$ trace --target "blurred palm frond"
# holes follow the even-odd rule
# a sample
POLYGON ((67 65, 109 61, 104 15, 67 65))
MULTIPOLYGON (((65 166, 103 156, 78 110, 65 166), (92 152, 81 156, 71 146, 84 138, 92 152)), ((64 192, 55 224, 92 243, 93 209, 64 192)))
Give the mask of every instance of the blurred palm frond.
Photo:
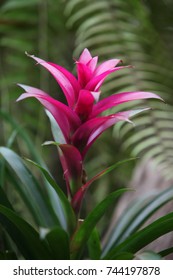
POLYGON ((165 100, 166 104, 157 101, 133 102, 118 107, 118 109, 126 110, 134 107, 150 107, 154 109, 134 118, 135 127, 125 123, 115 126, 114 131, 115 138, 120 137, 122 140, 122 145, 128 152, 135 156, 141 156, 154 159, 158 167, 166 178, 172 178, 173 158, 173 103, 172 99, 173 83, 173 62, 172 55, 173 45, 170 38, 171 26, 170 10, 173 10, 173 3, 166 1, 160 1, 156 11, 153 7, 153 1, 146 1, 130 0, 126 1, 114 0, 103 0, 99 1, 93 0, 71 0, 66 3, 65 13, 67 17, 67 27, 76 32, 74 56, 78 57, 80 53, 85 47, 89 48, 93 55, 99 55, 100 60, 116 57, 121 58, 126 65, 129 64, 134 66, 134 68, 121 71, 113 75, 101 89, 104 94, 127 91, 134 91, 138 90, 154 92, 158 94, 165 100), (167 25, 163 26, 157 24, 158 20, 158 9, 162 16, 162 20, 166 19, 167 25), (164 7, 164 13, 161 12, 164 7))

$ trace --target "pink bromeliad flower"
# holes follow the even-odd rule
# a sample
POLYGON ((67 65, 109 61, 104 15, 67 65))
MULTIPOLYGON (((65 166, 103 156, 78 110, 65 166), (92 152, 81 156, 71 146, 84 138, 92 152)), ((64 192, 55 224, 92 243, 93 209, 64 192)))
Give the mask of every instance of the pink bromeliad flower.
POLYGON ((39 100, 42 105, 51 113, 58 125, 63 135, 64 142, 59 144, 58 149, 66 181, 68 195, 72 200, 72 204, 75 209, 79 210, 83 196, 88 186, 93 180, 86 182, 84 179, 83 161, 88 150, 98 137, 107 129, 119 121, 130 121, 128 118, 143 110, 132 110, 109 115, 105 116, 101 115, 105 111, 122 103, 142 99, 153 98, 162 99, 155 94, 148 92, 137 91, 129 92, 124 92, 107 97, 100 100, 100 89, 106 77, 112 73, 129 66, 117 66, 121 61, 118 59, 111 59, 97 65, 98 57, 92 57, 88 49, 84 49, 80 57, 76 62, 77 74, 77 78, 66 69, 54 63, 45 61, 32 55, 30 56, 39 64, 46 68, 54 77, 60 86, 67 100, 67 105, 53 98, 45 92, 36 88, 19 84, 26 91, 18 99, 18 101, 29 97, 34 97, 39 100))

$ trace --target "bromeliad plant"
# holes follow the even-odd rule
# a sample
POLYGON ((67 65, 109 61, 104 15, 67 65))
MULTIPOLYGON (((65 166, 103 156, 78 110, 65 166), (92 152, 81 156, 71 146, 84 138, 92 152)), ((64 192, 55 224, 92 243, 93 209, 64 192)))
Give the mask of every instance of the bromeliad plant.
POLYGON ((115 94, 105 98, 101 98, 101 87, 107 76, 128 66, 117 66, 121 61, 117 59, 112 59, 97 65, 98 57, 92 57, 88 50, 84 49, 79 59, 75 61, 77 69, 77 78, 64 68, 51 62, 47 62, 32 55, 28 55, 49 71, 59 84, 67 100, 67 105, 53 98, 42 90, 29 86, 19 84, 25 91, 18 99, 18 101, 31 97, 35 97, 45 107, 51 122, 54 141, 47 143, 56 145, 62 166, 67 190, 65 195, 61 190, 44 165, 31 161, 36 166, 40 169, 46 180, 45 188, 47 192, 46 197, 36 180, 18 155, 8 148, 1 147, 0 152, 24 185, 19 187, 26 200, 31 199, 29 206, 35 220, 38 229, 37 231, 29 224, 17 215, 1 187, 0 210, 0 221, 16 244, 22 256, 27 259, 80 259, 84 258, 99 259, 133 259, 136 252, 155 239, 173 229, 172 223, 173 215, 171 214, 157 221, 143 230, 136 232, 145 221, 154 211, 173 197, 173 192, 171 188, 164 193, 143 201, 140 209, 133 210, 134 219, 129 215, 129 221, 133 220, 144 212, 144 215, 139 217, 137 226, 132 228, 127 238, 125 232, 128 227, 126 218, 119 223, 120 230, 116 235, 116 229, 105 247, 101 249, 100 240, 96 225, 107 209, 121 195, 128 189, 120 189, 110 194, 87 215, 85 219, 81 221, 80 212, 85 194, 89 187, 94 181, 124 162, 119 162, 97 174, 92 179, 87 179, 84 162, 87 152, 101 134, 107 129, 120 121, 126 121, 131 122, 129 118, 149 108, 119 112, 115 114, 103 115, 107 110, 125 102, 150 98, 162 99, 154 93, 140 91, 115 94), (119 241, 118 235, 123 232, 125 237, 119 241), (161 226, 162 230, 156 231, 161 226), (149 208, 148 212, 143 210, 149 208), (153 208, 148 206, 152 204, 153 208))
POLYGON ((124 92, 120 94, 115 94, 103 99, 99 100, 101 93, 100 88, 106 77, 110 74, 126 67, 122 66, 116 67, 120 60, 116 59, 108 60, 97 66, 98 57, 92 57, 89 51, 85 49, 76 63, 77 69, 77 78, 61 66, 40 59, 32 55, 31 57, 48 70, 54 77, 62 89, 66 98, 68 106, 52 98, 46 93, 39 89, 24 85, 19 85, 26 91, 18 99, 18 101, 29 97, 36 97, 42 104, 52 115, 59 127, 62 135, 61 139, 54 139, 59 142, 58 147, 59 154, 66 182, 68 197, 75 212, 79 212, 83 197, 90 183, 86 181, 86 175, 84 167, 84 159, 88 150, 98 137, 109 127, 120 121, 129 121, 129 118, 143 110, 121 112, 105 116, 100 116, 100 114, 113 107, 119 104, 129 101, 150 98, 160 98, 154 94, 149 92, 124 92))

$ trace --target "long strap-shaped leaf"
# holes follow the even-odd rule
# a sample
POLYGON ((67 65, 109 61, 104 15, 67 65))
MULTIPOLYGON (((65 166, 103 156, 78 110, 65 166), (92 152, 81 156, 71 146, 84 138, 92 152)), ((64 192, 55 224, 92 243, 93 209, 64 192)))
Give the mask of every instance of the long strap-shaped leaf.
MULTIPOLYGON (((5 121, 12 126, 13 132, 11 136, 8 141, 8 144, 13 144, 12 143, 15 139, 16 136, 20 137, 25 143, 33 159, 46 169, 47 168, 45 163, 39 153, 28 134, 25 130, 24 127, 20 126, 14 119, 13 117, 6 112, 2 110, 0 110, 0 117, 2 117, 4 121, 5 121)), ((52 219, 54 215, 53 223, 52 223, 54 226, 57 225, 57 215, 59 218, 61 223, 63 224, 63 221, 62 221, 60 216, 62 212, 59 206, 59 202, 58 198, 55 194, 54 190, 50 187, 49 183, 47 181, 44 186, 47 192, 47 197, 51 202, 53 208, 53 212, 55 212, 56 213, 52 213, 52 219)), ((7 145, 8 149, 9 148, 12 146, 7 145)), ((55 124, 53 128, 55 131, 55 124)), ((55 120, 54 123, 56 123, 55 120)))
MULTIPOLYGON (((31 173, 23 163, 22 159, 15 153, 11 150, 5 147, 0 147, 0 153, 7 162, 19 179, 21 183, 17 185, 19 186, 18 187, 17 191, 18 191, 25 202, 27 206, 30 210, 34 219, 38 225, 47 226, 54 224, 55 224, 55 220, 52 219, 56 217, 50 214, 54 211, 52 209, 49 204, 48 206, 47 200, 47 196, 46 198, 44 198, 41 187, 31 173)), ((57 217, 56 219, 56 223, 60 224, 60 223, 57 217)))
POLYGON ((64 216, 65 221, 64 222, 68 224, 66 226, 70 233, 73 233, 74 230, 76 225, 76 220, 75 215, 70 203, 67 198, 63 192, 52 177, 48 171, 37 163, 36 163, 33 161, 26 159, 40 169, 42 173, 46 179, 52 187, 56 192, 60 200, 60 202, 64 211, 64 216))
POLYGON ((82 252, 84 247, 90 236, 90 235, 98 222, 112 203, 114 203, 117 198, 126 191, 130 190, 128 189, 120 189, 110 194, 100 203, 96 206, 92 212, 91 212, 80 226, 73 238, 71 244, 71 258, 73 259, 79 259, 82 252))
POLYGON ((96 228, 95 227, 91 234, 87 244, 88 249, 89 259, 97 260, 100 259, 101 254, 101 250, 100 237, 98 232, 96 228))
POLYGON ((2 187, 0 185, 0 204, 1 204, 11 209, 12 211, 13 209, 13 208, 6 195, 2 187))
POLYGON ((47 241, 49 245, 51 251, 52 259, 57 260, 66 260, 70 259, 70 255, 69 240, 67 233, 61 228, 59 227, 55 227, 57 228, 53 228, 45 237, 45 241, 47 241))
MULTIPOLYGON (((35 146, 34 145, 25 129, 18 124, 14 119, 14 117, 12 117, 4 111, 2 110, 0 110, 0 117, 2 117, 4 121, 5 121, 12 126, 13 132, 11 137, 12 139, 10 139, 9 137, 10 143, 13 139, 14 142, 14 138, 17 135, 24 141, 33 159, 40 164, 45 168, 46 168, 46 165, 35 146)), ((56 213, 52 213, 52 217, 54 216, 53 222, 50 223, 54 225, 54 226, 57 225, 57 215, 59 218, 61 223, 63 224, 63 221, 61 220, 62 212, 59 206, 59 200, 54 191, 49 184, 50 183, 45 183, 45 188, 47 192, 47 198, 50 202, 50 207, 53 208, 53 212, 55 212, 56 213)))
POLYGON ((103 258, 109 260, 113 259, 117 259, 117 256, 122 252, 126 252, 135 253, 149 244, 153 241, 169 232, 173 231, 173 212, 169 214, 162 217, 143 229, 135 233, 124 241, 124 242, 119 245, 112 250, 108 252, 108 254, 103 258))
POLYGON ((45 242, 41 241, 39 235, 34 229, 34 228, 16 214, 16 213, 4 206, 0 205, 0 222, 6 230, 10 236, 25 259, 51 259, 51 255, 49 249, 46 244, 45 242))
POLYGON ((111 235, 103 251, 103 256, 113 247, 117 246, 118 244, 122 242, 129 236, 139 229, 144 222, 155 212, 161 207, 168 202, 173 199, 173 188, 171 187, 156 195, 151 193, 136 202, 133 201, 125 210, 117 222, 115 228, 111 234, 111 235))

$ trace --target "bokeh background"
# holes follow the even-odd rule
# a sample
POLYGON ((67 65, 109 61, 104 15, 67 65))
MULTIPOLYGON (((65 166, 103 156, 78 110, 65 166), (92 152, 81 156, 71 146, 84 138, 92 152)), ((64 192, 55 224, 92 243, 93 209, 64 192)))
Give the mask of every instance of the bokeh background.
MULTIPOLYGON (((153 109, 133 118, 135 125, 121 123, 110 129, 99 139, 90 151, 86 160, 86 169, 89 178, 104 168, 120 160, 131 157, 140 157, 136 161, 130 162, 98 181, 87 195, 88 199, 85 205, 88 211, 110 191, 120 187, 131 186, 136 189, 135 196, 141 196, 150 191, 163 189, 172 184, 173 180, 173 29, 173 1, 165 0, 75 0, 0 0, 0 145, 7 146, 11 148, 22 156, 39 161, 43 158, 56 180, 63 189, 65 185, 59 160, 56 151, 56 147, 47 147, 40 145, 45 141, 52 140, 51 130, 48 119, 41 105, 34 99, 16 103, 16 99, 22 92, 17 83, 27 84, 44 90, 54 97, 65 102, 64 96, 56 82, 46 70, 37 65, 24 53, 26 52, 61 65, 75 73, 73 58, 78 58, 82 50, 86 47, 91 51, 92 55, 99 55, 99 62, 111 58, 121 58, 124 65, 133 65, 133 68, 120 71, 111 75, 102 88, 102 94, 106 96, 114 93, 137 90, 154 92, 162 97, 166 103, 158 101, 132 102, 116 108, 113 112, 120 109, 139 108, 148 106, 153 109)), ((4 175, 3 167, 1 173, 1 184, 5 185, 6 191, 16 209, 23 215, 27 215, 27 210, 14 189, 10 187, 10 180, 6 180, 9 174, 4 175)), ((115 215, 132 199, 132 195, 121 202, 115 215)), ((40 174, 30 166, 35 174, 39 179, 40 174)), ((166 213, 172 209, 172 205, 165 209, 166 213)))

